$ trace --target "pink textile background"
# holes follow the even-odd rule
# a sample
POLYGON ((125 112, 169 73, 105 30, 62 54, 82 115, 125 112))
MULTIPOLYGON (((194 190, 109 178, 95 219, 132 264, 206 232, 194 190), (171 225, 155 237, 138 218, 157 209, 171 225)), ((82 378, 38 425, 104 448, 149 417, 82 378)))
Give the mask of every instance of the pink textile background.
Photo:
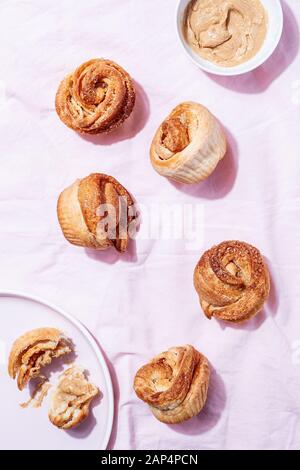
MULTIPOLYGON (((300 100, 299 26, 300 0, 284 0, 284 31, 280 45, 269 61, 252 73, 234 78, 211 77, 195 67, 184 54, 175 35, 175 0, 87 0, 83 2, 42 0, 1 0, 0 58, 2 66, 0 81, 0 290, 15 289, 37 295, 62 307, 82 321, 97 339, 105 352, 114 382, 116 413, 110 449, 300 449, 300 250, 299 232, 300 204, 299 122, 300 100), (61 190, 76 179, 97 171, 114 175, 143 204, 159 203, 202 206, 203 242, 196 248, 187 247, 186 240, 143 239, 140 234, 127 255, 122 257, 113 252, 97 253, 71 246, 63 238, 56 219, 56 201, 61 190), (232 327, 204 318, 192 282, 193 269, 203 250, 225 239, 240 239, 256 245, 266 257, 272 276, 272 291, 264 311, 246 325, 232 327), (128 70, 137 82, 137 101, 134 113, 121 130, 107 137, 85 138, 68 129, 59 120, 54 109, 54 97, 59 81, 79 64, 93 57, 111 58, 128 70), (149 161, 149 144, 158 125, 175 105, 187 99, 205 104, 225 126, 231 149, 213 175, 203 184, 192 186, 172 184, 154 172, 149 161), (192 344, 209 357, 213 370, 207 405, 199 416, 181 425, 167 426, 155 420, 146 406, 137 399, 131 387, 136 369, 154 355, 170 347, 186 343, 192 344)), ((5 328, 5 312, 1 312, 1 328, 5 328)))

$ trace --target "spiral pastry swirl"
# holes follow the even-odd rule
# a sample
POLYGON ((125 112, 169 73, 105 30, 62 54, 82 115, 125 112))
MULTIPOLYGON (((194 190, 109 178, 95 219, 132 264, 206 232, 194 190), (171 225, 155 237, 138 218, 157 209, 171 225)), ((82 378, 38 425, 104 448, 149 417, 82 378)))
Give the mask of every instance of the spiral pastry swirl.
POLYGON ((170 114, 160 126, 157 131, 152 142, 150 152, 151 162, 154 169, 161 175, 173 179, 178 182, 190 184, 199 182, 207 178, 215 169, 218 163, 224 156, 226 152, 226 141, 224 133, 217 119, 203 106, 197 103, 189 102, 185 102, 174 108, 170 114))
POLYGON ((159 421, 170 424, 180 423, 189 419, 198 414, 203 407, 206 401, 210 375, 208 360, 192 346, 186 345, 181 347, 174 347, 153 358, 149 363, 140 368, 136 374, 134 381, 134 389, 138 397, 149 405, 152 412, 159 421))
POLYGON ((120 252, 125 252, 128 246, 131 228, 133 236, 134 234, 136 219, 136 214, 134 208, 134 202, 128 191, 113 177, 105 174, 96 173, 75 182, 69 187, 64 190, 59 197, 57 208, 58 219, 65 238, 71 243, 75 245, 102 250, 113 247, 120 252))
POLYGON ((75 71, 64 78, 59 87, 56 96, 56 110, 61 120, 70 128, 81 133, 90 134, 107 133, 115 129, 122 124, 125 119, 131 114, 135 101, 135 92, 133 82, 128 73, 121 67, 113 61, 102 59, 93 59, 79 66, 75 71))
POLYGON ((225 241, 218 245, 213 247, 204 253, 197 265, 194 272, 194 282, 195 288, 199 296, 201 306, 205 314, 209 319, 213 316, 224 321, 239 323, 249 319, 258 313, 262 308, 269 294, 270 288, 269 274, 259 250, 252 246, 246 243, 238 241, 225 241))

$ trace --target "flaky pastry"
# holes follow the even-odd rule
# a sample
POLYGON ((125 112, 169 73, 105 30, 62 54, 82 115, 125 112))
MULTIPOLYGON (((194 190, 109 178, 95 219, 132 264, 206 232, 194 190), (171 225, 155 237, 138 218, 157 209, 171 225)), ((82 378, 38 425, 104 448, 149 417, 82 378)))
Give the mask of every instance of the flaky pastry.
POLYGON ((17 375, 17 384, 19 389, 22 390, 30 380, 39 376, 42 368, 50 364, 54 358, 58 358, 72 351, 72 345, 69 339, 65 337, 61 331, 55 328, 38 328, 25 333, 16 340, 13 345, 9 356, 8 369, 10 377, 15 379, 17 375))
POLYGON ((20 404, 21 408, 26 408, 30 406, 37 408, 41 407, 41 406, 51 387, 51 385, 48 379, 47 378, 42 376, 34 389, 30 398, 25 402, 20 404))
POLYGON ((135 92, 133 82, 129 74, 121 67, 113 61, 104 59, 92 59, 79 66, 74 72, 70 74, 61 82, 56 95, 56 110, 61 120, 70 128, 81 133, 90 134, 106 133, 118 128, 131 113, 135 102, 135 92))
POLYGON ((199 297, 201 306, 207 318, 215 317, 225 321, 238 323, 249 319, 258 313, 262 308, 269 294, 270 287, 270 283, 268 270, 258 249, 246 243, 238 241, 225 241, 218 245, 214 246, 203 254, 196 267, 194 273, 194 284, 199 297))
POLYGON ((60 376, 58 384, 53 393, 51 398, 51 402, 48 415, 51 422, 59 428, 68 429, 78 426, 89 414, 90 402, 99 394, 99 389, 87 380, 82 369, 79 366, 75 365, 68 369, 60 376))
POLYGON ((189 419, 198 414, 202 409, 206 401, 210 375, 208 359, 189 344, 182 347, 174 347, 153 358, 149 363, 139 369, 134 380, 134 389, 138 397, 149 405, 152 412, 159 421, 170 424, 180 423, 189 419))
POLYGON ((104 250, 113 246, 120 252, 126 251, 129 242, 130 234, 134 232, 136 217, 134 209, 134 202, 131 196, 125 188, 114 178, 104 174, 96 173, 77 181, 63 191, 59 197, 57 208, 58 217, 61 228, 66 239, 71 243, 75 245, 91 248, 98 250, 104 250))
POLYGON ((177 106, 160 126, 157 131, 152 142, 150 152, 151 161, 154 168, 160 175, 173 179, 178 182, 185 183, 197 183, 207 178, 215 169, 218 163, 224 156, 226 152, 226 141, 224 133, 221 126, 215 117, 203 106, 197 103, 191 102, 185 102, 177 106))

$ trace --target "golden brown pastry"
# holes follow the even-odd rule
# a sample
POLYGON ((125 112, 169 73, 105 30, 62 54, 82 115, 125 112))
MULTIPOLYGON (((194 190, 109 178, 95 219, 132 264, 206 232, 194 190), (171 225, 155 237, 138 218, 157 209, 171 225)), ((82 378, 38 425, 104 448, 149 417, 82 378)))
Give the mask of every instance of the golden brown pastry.
POLYGON ((72 348, 71 341, 65 337, 61 331, 55 328, 49 328, 45 327, 32 330, 19 337, 14 343, 9 356, 8 369, 9 374, 14 380, 17 376, 18 387, 21 391, 30 380, 39 376, 42 368, 51 363, 53 358, 57 358, 71 352, 72 348))
POLYGON ((99 389, 87 380, 82 369, 79 366, 75 365, 68 369, 60 376, 58 384, 53 393, 51 398, 51 402, 48 415, 51 422, 59 428, 68 429, 78 426, 89 414, 89 409, 91 401, 98 395, 99 389))
POLYGON ((199 297, 201 306, 205 314, 209 320, 212 316, 225 321, 238 323, 249 319, 258 313, 262 308, 269 294, 270 286, 269 274, 262 257, 258 249, 246 243, 238 241, 225 241, 218 245, 214 246, 203 254, 196 267, 194 273, 194 284, 199 297))
POLYGON ((134 230, 134 225, 136 221, 136 216, 134 212, 134 202, 131 196, 125 188, 114 178, 104 174, 96 173, 77 181, 63 191, 59 197, 57 209, 58 217, 61 228, 66 239, 71 243, 75 245, 91 248, 98 250, 104 250, 112 246, 121 252, 125 252, 129 242, 130 235, 134 230))
POLYGON ((206 401, 210 375, 210 371, 208 361, 205 357, 193 347, 189 345, 181 347, 174 347, 153 358, 148 364, 140 368, 137 373, 134 380, 134 389, 138 397, 149 405, 152 412, 159 421, 170 424, 180 423, 189 419, 198 414, 203 407, 206 401))
POLYGON ((74 72, 70 74, 61 82, 56 95, 56 110, 61 120, 70 128, 81 133, 90 134, 106 133, 118 128, 131 113, 135 102, 135 92, 133 82, 128 73, 121 67, 113 61, 102 59, 92 59, 79 66, 74 72))
POLYGON ((224 133, 219 123, 213 115, 203 106, 197 103, 191 102, 185 102, 177 106, 160 126, 157 131, 152 142, 150 152, 151 161, 155 170, 161 175, 183 183, 197 183, 207 178, 214 170, 219 162, 224 156, 226 152, 226 141, 224 133))

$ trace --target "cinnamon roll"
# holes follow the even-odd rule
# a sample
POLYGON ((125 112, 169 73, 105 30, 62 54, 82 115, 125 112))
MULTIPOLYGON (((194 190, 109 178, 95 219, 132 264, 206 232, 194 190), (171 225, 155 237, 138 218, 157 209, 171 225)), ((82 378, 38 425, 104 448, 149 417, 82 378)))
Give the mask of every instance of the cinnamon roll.
POLYGON ((134 389, 138 397, 149 405, 152 412, 159 421, 170 424, 180 423, 189 419, 198 414, 203 407, 206 401, 210 375, 208 359, 189 344, 182 347, 174 347, 153 358, 149 363, 139 369, 134 380, 134 389))
POLYGON ((126 252, 130 237, 134 235, 135 225, 137 220, 134 203, 133 199, 127 190, 114 178, 104 174, 96 173, 76 181, 69 187, 64 190, 59 197, 57 208, 58 219, 65 238, 71 243, 75 245, 91 248, 98 250, 104 250, 112 246, 121 252, 126 252))
POLYGON ((135 101, 135 92, 133 82, 129 74, 121 67, 113 61, 102 59, 92 59, 79 66, 75 71, 64 78, 59 87, 56 96, 56 110, 61 120, 70 128, 81 133, 90 134, 107 133, 115 129, 122 124, 125 119, 131 114, 135 101))
POLYGON ((152 142, 150 152, 151 161, 154 168, 160 175, 170 178, 182 183, 197 183, 207 178, 214 170, 219 162, 224 156, 226 152, 226 139, 221 126, 215 117, 203 106, 197 103, 189 102, 185 102, 177 106, 160 126, 157 131, 152 142))
POLYGON ((238 323, 249 319, 258 313, 262 308, 269 294, 270 288, 270 283, 268 270, 258 249, 246 243, 238 241, 225 241, 218 245, 213 247, 204 253, 197 265, 194 272, 194 285, 199 297, 201 306, 207 318, 215 317, 225 321, 238 323))

